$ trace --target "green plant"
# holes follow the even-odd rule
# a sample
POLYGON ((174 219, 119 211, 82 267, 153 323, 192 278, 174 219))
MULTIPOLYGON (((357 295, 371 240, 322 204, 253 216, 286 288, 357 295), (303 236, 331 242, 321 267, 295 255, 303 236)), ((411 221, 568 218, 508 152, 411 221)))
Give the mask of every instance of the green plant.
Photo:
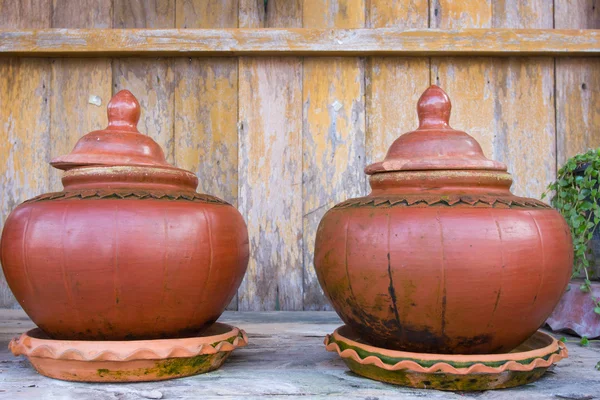
MULTIPOLYGON (((600 176, 600 148, 570 158, 567 162, 558 172, 557 180, 549 185, 547 191, 542 195, 542 199, 550 193, 554 192, 550 202, 565 218, 571 230, 574 248, 574 258, 573 275, 577 276, 583 273, 585 277, 580 289, 585 292, 590 292, 590 262, 588 257, 589 243, 600 222, 600 192, 599 188, 600 176)), ((600 315, 600 300, 592 297, 595 305, 594 311, 600 315)))

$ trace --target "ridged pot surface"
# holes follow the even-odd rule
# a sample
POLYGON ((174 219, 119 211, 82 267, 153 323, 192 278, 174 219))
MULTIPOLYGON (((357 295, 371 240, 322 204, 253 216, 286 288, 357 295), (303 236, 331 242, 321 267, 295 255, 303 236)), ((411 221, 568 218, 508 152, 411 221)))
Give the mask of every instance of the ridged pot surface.
POLYGON ((20 304, 35 323, 53 338, 113 340, 180 337, 199 332, 219 317, 234 295, 243 277, 248 259, 248 241, 245 224, 240 214, 231 205, 199 201, 160 199, 77 199, 45 200, 26 203, 18 207, 6 221, 2 241, 2 263, 7 281, 20 304))
POLYGON ((420 129, 401 136, 392 146, 385 160, 367 167, 372 190, 368 196, 343 202, 326 213, 317 231, 315 255, 315 267, 320 284, 341 319, 367 342, 386 349, 445 354, 479 354, 508 352, 523 342, 540 328, 558 302, 570 278, 573 256, 569 227, 559 213, 540 201, 514 196, 509 190, 512 180, 504 165, 485 158, 478 143, 466 133, 453 130, 448 124, 451 104, 443 91, 434 86, 427 90, 419 101, 420 129))
POLYGON ((558 302, 570 277, 571 253, 569 230, 561 215, 553 210, 522 207, 509 208, 479 207, 462 204, 453 205, 408 206, 402 203, 375 205, 371 202, 363 205, 355 204, 330 210, 323 219, 318 230, 315 262, 320 283, 342 320, 373 345, 385 348, 417 352, 466 354, 507 352, 519 345, 540 328, 558 302))
POLYGON ((53 160, 52 165, 65 171, 62 192, 44 194, 21 204, 10 214, 3 229, 0 256, 7 281, 17 300, 33 321, 53 339, 110 340, 173 338, 196 334, 217 320, 234 295, 244 276, 249 256, 247 229, 240 213, 231 205, 213 196, 196 193, 197 179, 193 173, 173 167, 166 162, 161 148, 152 140, 136 130, 140 106, 131 93, 122 90, 109 102, 109 125, 107 129, 90 133, 81 138, 70 154, 53 160))

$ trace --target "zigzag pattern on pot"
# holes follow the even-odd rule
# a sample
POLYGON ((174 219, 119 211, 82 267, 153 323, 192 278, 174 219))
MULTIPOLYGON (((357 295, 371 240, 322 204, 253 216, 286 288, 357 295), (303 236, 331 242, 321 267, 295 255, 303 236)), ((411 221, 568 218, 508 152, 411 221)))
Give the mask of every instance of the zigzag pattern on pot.
POLYGON ((105 199, 109 198, 122 199, 158 199, 186 201, 194 201, 217 204, 230 205, 230 204, 216 197, 206 194, 201 194, 194 192, 158 191, 154 190, 150 191, 138 190, 94 190, 63 191, 63 192, 46 193, 25 201, 25 203, 53 200, 80 199, 105 199))
POLYGON ((498 197, 494 196, 440 195, 400 195, 398 196, 391 195, 383 197, 366 197, 351 199, 338 204, 333 208, 362 207, 366 206, 375 207, 386 207, 399 206, 412 207, 453 206, 462 205, 466 206, 486 208, 521 208, 552 209, 549 205, 534 199, 528 199, 515 196, 498 197))

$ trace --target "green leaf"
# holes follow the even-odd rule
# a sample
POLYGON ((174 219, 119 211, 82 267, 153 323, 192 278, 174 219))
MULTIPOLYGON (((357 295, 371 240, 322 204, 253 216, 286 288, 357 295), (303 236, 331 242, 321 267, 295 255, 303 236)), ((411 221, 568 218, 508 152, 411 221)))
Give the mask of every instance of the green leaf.
POLYGON ((558 340, 564 343, 566 343, 567 340, 566 337, 562 337, 558 340))
POLYGON ((596 364, 595 368, 600 371, 600 361, 596 364))
POLYGON ((590 346, 589 345, 589 341, 587 337, 585 336, 583 336, 580 341, 580 345, 584 347, 590 346))
POLYGON ((600 314, 600 306, 598 306, 594 308, 594 311, 596 314, 600 314))
POLYGON ((590 291, 588 286, 584 284, 583 284, 579 287, 581 291, 581 292, 588 293, 590 291))

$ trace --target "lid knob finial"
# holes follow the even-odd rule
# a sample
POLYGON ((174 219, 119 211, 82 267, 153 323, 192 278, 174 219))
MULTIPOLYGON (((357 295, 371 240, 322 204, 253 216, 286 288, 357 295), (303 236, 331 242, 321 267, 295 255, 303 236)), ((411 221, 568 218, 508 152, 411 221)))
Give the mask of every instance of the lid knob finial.
POLYGON ((451 108, 451 103, 447 94, 439 87, 435 85, 431 85, 421 96, 418 100, 417 109, 419 121, 419 129, 438 128, 449 127, 449 123, 451 108))
POLYGON ((108 125, 109 130, 133 131, 137 132, 137 126, 140 116, 140 104, 133 94, 127 90, 122 90, 113 96, 108 105, 107 111, 109 124, 108 125))

